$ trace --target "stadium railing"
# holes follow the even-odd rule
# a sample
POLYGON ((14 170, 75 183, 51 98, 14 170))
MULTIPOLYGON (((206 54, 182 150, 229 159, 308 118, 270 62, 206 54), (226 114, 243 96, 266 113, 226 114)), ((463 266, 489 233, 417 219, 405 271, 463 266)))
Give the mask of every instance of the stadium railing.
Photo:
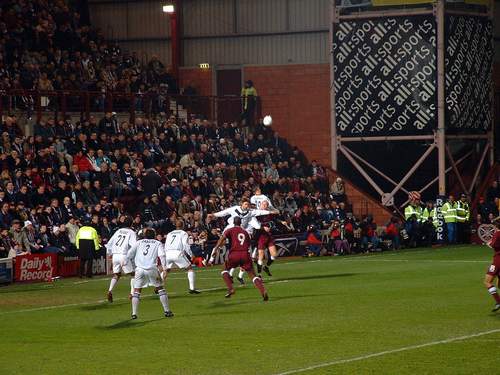
MULTIPOLYGON (((77 114, 83 119, 88 119, 91 114, 113 112, 128 114, 131 122, 138 116, 149 118, 162 114, 169 116, 173 115, 179 118, 185 118, 191 115, 196 115, 211 121, 226 122, 239 121, 242 111, 243 98, 238 96, 206 96, 169 94, 161 92, 134 93, 87 91, 71 91, 67 90, 57 91, 21 90, 0 90, 0 116, 19 112, 26 113, 28 118, 34 117, 38 121, 48 116, 56 120, 65 119, 68 114, 77 114)), ((257 96, 254 114, 256 120, 261 117, 261 99, 257 96)))

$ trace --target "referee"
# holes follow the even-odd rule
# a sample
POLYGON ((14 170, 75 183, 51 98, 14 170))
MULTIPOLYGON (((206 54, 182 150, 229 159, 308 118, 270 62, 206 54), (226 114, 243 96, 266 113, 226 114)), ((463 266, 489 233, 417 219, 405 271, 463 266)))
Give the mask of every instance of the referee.
POLYGON ((83 226, 78 230, 75 241, 77 249, 79 250, 80 266, 79 273, 79 277, 82 278, 84 274, 89 278, 93 277, 92 276, 92 262, 94 257, 94 253, 100 248, 100 239, 97 233, 96 229, 90 226, 83 226), (83 272, 86 270, 86 273, 83 272))

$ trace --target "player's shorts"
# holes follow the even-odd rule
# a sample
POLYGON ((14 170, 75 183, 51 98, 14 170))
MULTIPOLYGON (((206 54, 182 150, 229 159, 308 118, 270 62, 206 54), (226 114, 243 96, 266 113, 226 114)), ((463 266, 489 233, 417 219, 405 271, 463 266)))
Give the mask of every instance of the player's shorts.
POLYGON ((496 276, 500 278, 500 255, 496 255, 493 257, 493 261, 492 263, 489 267, 487 273, 487 274, 492 276, 496 276))
POLYGON ((136 268, 134 282, 134 288, 145 288, 149 286, 158 287, 162 286, 162 280, 159 272, 157 268, 148 269, 136 268))
POLYGON ((252 260, 249 253, 244 251, 229 252, 229 256, 225 262, 225 270, 231 270, 229 269, 240 267, 246 271, 253 271, 253 265, 252 260))
POLYGON ((275 245, 274 239, 271 234, 263 230, 261 230, 258 239, 257 248, 260 249, 265 249, 274 245, 275 245))
POLYGON ((134 267, 132 261, 127 258, 126 255, 120 254, 113 254, 112 258, 113 272, 114 274, 121 273, 128 274, 134 272, 134 267))
POLYGON ((191 265, 191 261, 188 258, 185 253, 178 251, 173 250, 169 250, 165 252, 166 258, 166 268, 169 269, 173 268, 175 264, 179 269, 183 269, 187 268, 191 265))

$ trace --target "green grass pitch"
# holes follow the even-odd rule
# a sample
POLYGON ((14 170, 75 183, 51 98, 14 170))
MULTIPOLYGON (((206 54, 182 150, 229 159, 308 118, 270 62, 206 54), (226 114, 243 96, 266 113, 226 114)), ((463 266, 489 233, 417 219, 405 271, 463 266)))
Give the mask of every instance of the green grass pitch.
POLYGON ((280 260, 273 265, 274 276, 265 280, 270 296, 269 303, 262 302, 257 290, 248 284, 239 288, 231 300, 224 299, 224 286, 218 267, 197 271, 197 286, 204 291, 201 295, 188 295, 186 273, 173 273, 166 285, 174 318, 164 319, 160 304, 150 288, 143 291, 138 320, 131 321, 127 279, 121 279, 114 292, 115 303, 103 302, 109 283, 109 277, 90 280, 68 279, 46 284, 16 285, 0 288, 0 374, 170 374, 493 374, 499 372, 500 314, 490 313, 493 303, 482 282, 493 252, 485 246, 464 246, 451 248, 421 249, 372 255, 327 258, 280 260))

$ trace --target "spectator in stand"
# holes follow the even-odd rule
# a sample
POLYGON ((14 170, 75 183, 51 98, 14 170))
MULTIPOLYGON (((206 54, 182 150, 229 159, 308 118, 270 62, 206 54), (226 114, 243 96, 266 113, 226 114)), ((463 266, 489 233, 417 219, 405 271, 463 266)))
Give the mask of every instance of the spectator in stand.
POLYGON ((490 201, 485 201, 484 197, 480 196, 477 208, 477 213, 482 216, 482 221, 484 222, 488 221, 488 218, 491 213, 494 217, 498 217, 498 210, 494 203, 490 201))
POLYGON ((496 203, 497 201, 500 197, 500 189, 497 180, 494 180, 491 185, 488 189, 486 195, 486 199, 488 202, 492 202, 496 203))
POLYGON ((380 250, 379 246, 380 240, 377 234, 377 225, 373 222, 373 218, 370 214, 361 222, 361 230, 362 230, 361 234, 362 236, 361 241, 361 245, 364 252, 375 251, 380 250))
POLYGON ((337 177, 335 181, 335 182, 330 185, 330 192, 332 199, 333 200, 337 203, 344 202, 346 201, 346 197, 345 188, 343 181, 340 177, 337 177))
POLYGON ((394 250, 399 250, 401 245, 400 234, 400 232, 401 228, 399 220, 397 217, 392 217, 385 229, 385 236, 382 238, 385 240, 390 240, 391 242, 391 248, 394 250))
POLYGON ((331 250, 335 255, 343 255, 350 254, 350 248, 349 243, 345 235, 345 229, 338 220, 334 220, 332 225, 329 229, 330 234, 331 250))
POLYGON ((252 80, 247 80, 244 85, 241 91, 241 95, 243 102, 243 112, 241 116, 241 119, 245 127, 249 127, 252 132, 253 130, 256 104, 257 96, 257 91, 254 86, 252 80))
POLYGON ((307 251, 304 256, 320 256, 322 247, 322 239, 320 231, 316 227, 315 225, 308 225, 306 235, 307 251))

